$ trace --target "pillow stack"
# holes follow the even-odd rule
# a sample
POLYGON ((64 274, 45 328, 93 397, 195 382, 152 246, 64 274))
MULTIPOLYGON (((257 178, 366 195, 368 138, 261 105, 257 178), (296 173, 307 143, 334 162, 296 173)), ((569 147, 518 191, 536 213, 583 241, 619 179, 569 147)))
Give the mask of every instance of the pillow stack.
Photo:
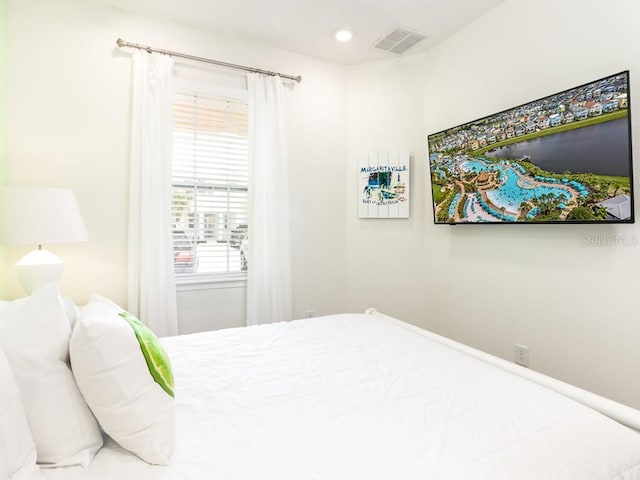
POLYGON ((0 301, 0 479, 21 480, 42 480, 39 467, 88 466, 103 443, 99 422, 105 432, 123 447, 150 464, 167 464, 173 448, 175 424, 173 391, 174 387, 173 376, 168 356, 154 334, 143 323, 107 299, 94 295, 80 313, 69 299, 62 299, 57 285, 52 284, 35 290, 30 297, 10 302, 0 301))
POLYGON ((35 444, 27 420, 19 390, 12 371, 3 349, 0 349, 0 478, 15 480, 38 480, 42 478, 36 463, 37 453, 35 444))
POLYGON ((149 463, 167 465, 173 447, 175 424, 173 391, 174 385, 171 367, 168 357, 155 335, 140 321, 112 302, 97 295, 93 295, 78 317, 70 343, 70 352, 74 375, 85 399, 106 433, 122 446, 149 463))
MULTIPOLYGON (((4 350, 15 379, 37 451, 37 462, 44 467, 52 467, 89 464, 102 444, 102 437, 96 420, 85 402, 75 381, 69 365, 69 343, 71 329, 57 285, 52 284, 35 291, 30 297, 10 302, 0 302, 0 347, 4 350)), ((3 390, 8 381, 2 381, 3 390)))

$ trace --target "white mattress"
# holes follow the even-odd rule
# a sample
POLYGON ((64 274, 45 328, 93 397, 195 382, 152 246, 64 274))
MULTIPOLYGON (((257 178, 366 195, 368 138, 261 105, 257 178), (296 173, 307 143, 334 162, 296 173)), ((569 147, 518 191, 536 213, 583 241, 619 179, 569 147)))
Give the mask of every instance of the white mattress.
POLYGON ((438 343, 403 325, 375 315, 340 315, 169 338, 164 341, 173 363, 176 381, 177 438, 170 467, 149 466, 108 441, 89 468, 48 469, 43 472, 48 480, 102 479, 241 480, 383 480, 443 479, 540 480, 640 479, 640 435, 581 404, 438 343))

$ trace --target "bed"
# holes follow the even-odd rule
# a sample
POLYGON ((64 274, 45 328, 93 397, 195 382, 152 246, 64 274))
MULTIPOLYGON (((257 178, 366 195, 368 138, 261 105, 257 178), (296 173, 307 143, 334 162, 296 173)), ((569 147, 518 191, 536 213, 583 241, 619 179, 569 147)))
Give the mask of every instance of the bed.
POLYGON ((47 480, 202 480, 206 479, 247 480, 502 479, 608 479, 623 480, 640 479, 640 435, 623 422, 638 428, 638 412, 461 345, 369 309, 366 314, 345 314, 166 338, 161 340, 171 359, 175 376, 176 431, 174 448, 169 466, 155 466, 144 462, 108 439, 89 466, 41 469, 47 480), (583 404, 584 400, 608 415, 583 404), (533 379, 522 378, 521 371, 533 379))

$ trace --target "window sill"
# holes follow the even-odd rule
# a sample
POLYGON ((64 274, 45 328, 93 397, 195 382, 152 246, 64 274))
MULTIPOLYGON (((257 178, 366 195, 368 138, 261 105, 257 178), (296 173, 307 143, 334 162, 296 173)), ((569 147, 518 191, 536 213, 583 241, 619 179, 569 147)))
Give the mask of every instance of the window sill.
POLYGON ((247 284, 247 276, 246 272, 241 272, 237 273, 212 275, 181 275, 175 277, 176 289, 179 292, 184 291, 205 290, 221 288, 244 288, 247 284))

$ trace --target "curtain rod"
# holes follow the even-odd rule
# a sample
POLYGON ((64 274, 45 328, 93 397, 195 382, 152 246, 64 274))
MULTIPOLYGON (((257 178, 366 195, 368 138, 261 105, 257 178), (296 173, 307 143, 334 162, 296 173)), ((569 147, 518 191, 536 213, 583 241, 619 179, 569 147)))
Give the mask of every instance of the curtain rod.
POLYGON ((205 58, 162 49, 155 48, 125 41, 118 37, 116 44, 121 48, 124 47, 134 48, 147 51, 149 53, 158 53, 187 59, 216 65, 231 68, 238 69, 250 72, 273 76, 277 76, 295 81, 300 83, 302 79, 301 76, 293 76, 246 66, 205 58))

